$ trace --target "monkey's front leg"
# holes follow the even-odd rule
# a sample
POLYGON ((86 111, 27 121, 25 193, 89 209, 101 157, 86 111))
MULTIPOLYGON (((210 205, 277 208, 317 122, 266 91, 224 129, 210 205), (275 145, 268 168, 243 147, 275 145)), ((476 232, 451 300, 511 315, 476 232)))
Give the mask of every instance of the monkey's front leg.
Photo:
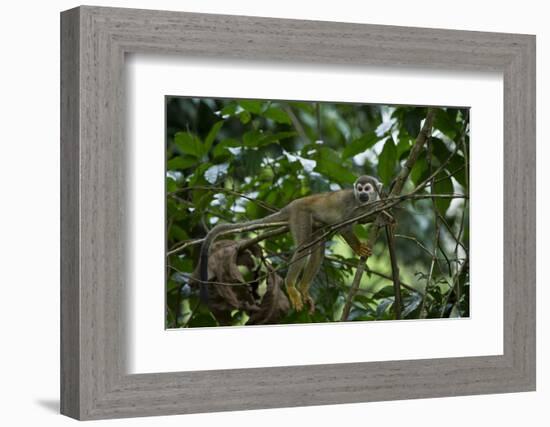
POLYGON ((364 243, 360 243, 358 247, 355 251, 359 256, 368 258, 369 257, 372 255, 372 252, 368 245, 364 243))
POLYGON ((343 229, 340 233, 345 240, 348 244, 359 256, 364 257, 370 257, 372 254, 372 252, 366 243, 362 243, 355 235, 351 226, 350 226, 343 229))

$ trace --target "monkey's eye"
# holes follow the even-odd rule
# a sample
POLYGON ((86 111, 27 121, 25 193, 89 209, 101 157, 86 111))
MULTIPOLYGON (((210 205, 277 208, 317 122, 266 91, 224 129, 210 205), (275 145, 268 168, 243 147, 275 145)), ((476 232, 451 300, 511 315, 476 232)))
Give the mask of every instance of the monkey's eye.
POLYGON ((357 186, 357 190, 360 191, 362 191, 362 187, 359 183, 357 186))
POLYGON ((364 187, 364 190, 368 192, 372 191, 372 186, 368 184, 364 187))

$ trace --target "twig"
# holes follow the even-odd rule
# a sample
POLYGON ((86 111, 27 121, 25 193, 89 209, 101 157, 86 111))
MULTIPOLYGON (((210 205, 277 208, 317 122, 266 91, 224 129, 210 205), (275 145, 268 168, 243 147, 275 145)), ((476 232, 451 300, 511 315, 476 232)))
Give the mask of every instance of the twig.
POLYGON ((448 175, 442 177, 434 180, 434 183, 437 183, 454 176, 459 172, 465 169, 464 165, 456 169, 448 174, 448 175))
POLYGON ((318 102, 315 103, 316 115, 317 135, 319 140, 323 141, 322 129, 321 120, 320 107, 320 103, 318 102))
POLYGON ((237 196, 248 200, 252 202, 257 204, 267 210, 276 213, 277 209, 262 201, 249 197, 244 194, 234 190, 221 187, 207 186, 193 186, 191 187, 182 188, 167 194, 171 196, 178 193, 183 192, 198 190, 202 190, 216 192, 223 192, 237 196))
POLYGON ((459 147, 456 145, 454 150, 453 151, 445 161, 432 173, 423 181, 415 187, 415 189, 410 193, 416 193, 427 186, 449 163, 457 152, 459 147))
MULTIPOLYGON (((192 274, 181 271, 175 267, 170 266, 170 268, 180 274, 187 279, 191 281, 199 284, 212 285, 216 285, 230 287, 243 286, 258 282, 258 279, 251 281, 243 282, 229 283, 225 282, 209 281, 203 281, 196 277, 192 274)), ((268 277, 266 276, 260 278, 262 279, 268 277)))
MULTIPOLYGON (((204 213, 208 213, 215 217, 220 218, 226 221, 230 221, 232 218, 220 212, 215 211, 210 209, 203 208, 202 211, 204 213)), ((178 203, 184 204, 188 206, 193 207, 196 205, 192 202, 184 199, 172 193, 170 197, 174 198, 178 203)))
POLYGON ((434 254, 424 245, 415 237, 399 234, 394 234, 394 237, 408 240, 412 241, 423 250, 430 256, 430 258, 434 257, 434 254))
MULTIPOLYGON (((355 262, 344 260, 331 256, 324 256, 327 260, 351 267, 356 268, 357 266, 355 262)), ((391 276, 372 269, 370 267, 366 266, 365 270, 368 274, 372 274, 390 281, 394 280, 391 276)), ((413 292, 420 293, 422 292, 412 286, 400 281, 401 286, 413 292)))
MULTIPOLYGON (((466 247, 461 243, 459 238, 455 235, 453 230, 452 229, 452 228, 445 218, 438 212, 438 215, 439 219, 443 224, 455 242, 460 243, 458 244, 462 247, 466 254, 468 254, 468 251, 466 247)), ((467 197, 464 198, 467 199, 467 197)))
POLYGON ((385 229, 392 270, 392 278, 394 290, 394 309, 396 321, 397 320, 401 319, 402 304, 401 301, 401 290, 399 276, 399 268, 397 262, 395 249, 393 232, 390 225, 386 225, 385 229))
MULTIPOLYGON (((445 260, 447 265, 447 269, 449 273, 450 276, 452 272, 451 261, 447 255, 443 246, 441 239, 440 239, 438 243, 438 247, 440 252, 443 256, 444 260, 445 260)), ((440 270, 443 274, 443 271, 440 267, 440 270)))
POLYGON ((305 141, 309 141, 309 139, 303 127, 298 118, 291 107, 289 105, 285 105, 283 108, 285 111, 289 116, 293 124, 301 138, 305 141))
POLYGON ((441 317, 443 317, 445 313, 445 309, 453 292, 455 292, 456 300, 456 304, 460 304, 459 303, 458 295, 456 290, 459 285, 460 278, 460 274, 461 275, 465 265, 467 264, 467 260, 465 260, 460 266, 458 270, 456 275, 454 276, 452 284, 450 289, 446 297, 441 309, 441 317))
MULTIPOLYGON (((224 232, 219 235, 224 236, 248 231, 252 231, 260 229, 282 226, 287 226, 287 221, 277 221, 279 222, 266 223, 262 224, 246 225, 242 227, 224 232)), ((167 252, 167 256, 169 256, 180 252, 186 248, 186 247, 201 243, 206 239, 204 238, 197 238, 199 239, 194 239, 183 242, 182 244, 167 252)))
POLYGON ((423 294, 424 296, 422 300, 421 305, 419 312, 419 318, 425 318, 426 314, 424 313, 425 309, 425 301, 428 294, 428 288, 433 276, 433 272, 436 260, 437 251, 440 232, 440 227, 439 222, 435 216, 435 222, 434 245, 434 250, 431 261, 428 276, 426 283, 425 289, 423 294))

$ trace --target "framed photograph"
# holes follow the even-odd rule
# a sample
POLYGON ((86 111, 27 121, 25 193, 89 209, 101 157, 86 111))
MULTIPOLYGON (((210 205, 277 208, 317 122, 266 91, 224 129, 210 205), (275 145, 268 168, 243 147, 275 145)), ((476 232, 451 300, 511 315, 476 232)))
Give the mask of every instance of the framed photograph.
POLYGON ((78 420, 267 408, 535 390, 535 36, 94 7, 83 6, 61 14, 61 200, 61 412, 78 420))

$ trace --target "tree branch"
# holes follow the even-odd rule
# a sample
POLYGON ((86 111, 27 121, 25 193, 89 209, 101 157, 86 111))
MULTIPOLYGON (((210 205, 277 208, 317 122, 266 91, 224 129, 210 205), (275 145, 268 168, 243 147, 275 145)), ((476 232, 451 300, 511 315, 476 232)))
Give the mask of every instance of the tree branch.
POLYGON ((395 298, 394 299, 394 309, 396 321, 397 320, 401 319, 402 303, 401 294, 401 290, 399 276, 399 268, 397 262, 394 241, 394 237, 391 224, 385 226, 386 235, 392 270, 392 278, 395 298))
POLYGON ((271 212, 276 212, 278 209, 275 208, 266 203, 256 199, 252 198, 234 190, 228 189, 222 187, 206 186, 194 186, 190 187, 182 188, 167 194, 171 196, 183 192, 198 190, 202 190, 216 192, 222 192, 234 195, 245 199, 257 204, 267 210, 271 212))
POLYGON ((301 138, 303 139, 305 144, 306 140, 308 143, 310 140, 305 131, 304 128, 296 115, 293 110, 289 105, 286 105, 282 108, 286 111, 290 118, 293 125, 296 129, 301 138))
MULTIPOLYGON (((434 118, 435 110, 429 108, 422 128, 415 142, 403 167, 395 179, 394 184, 390 193, 390 197, 394 197, 400 194, 409 175, 426 141, 431 134, 432 124, 434 118)), ((341 321, 346 321, 349 315, 353 298, 356 295, 365 266, 368 257, 362 256, 359 260, 357 270, 345 303, 341 321)), ((376 219, 371 228, 367 245, 371 252, 377 238, 380 228, 383 224, 383 219, 380 213, 376 219)))
POLYGON ((321 118, 320 107, 320 103, 316 101, 315 106, 316 114, 316 118, 317 134, 318 140, 323 141, 322 129, 321 118))

